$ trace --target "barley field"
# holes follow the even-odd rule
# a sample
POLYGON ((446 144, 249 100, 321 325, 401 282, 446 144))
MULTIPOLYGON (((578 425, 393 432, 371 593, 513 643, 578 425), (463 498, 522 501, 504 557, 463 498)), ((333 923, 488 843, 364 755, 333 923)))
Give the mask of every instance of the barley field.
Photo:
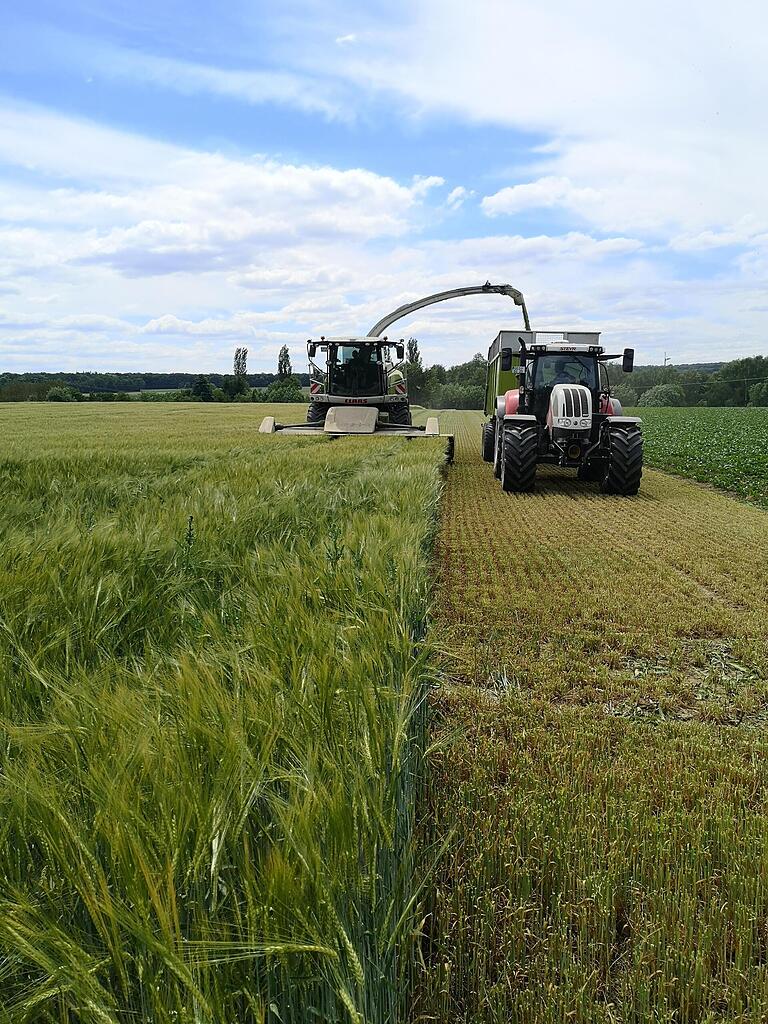
POLYGON ((423 912, 422 965, 413 1020, 452 1022, 605 1022, 610 1024, 756 1022, 768 1019, 768 512, 683 480, 647 469, 637 498, 609 497, 557 469, 541 469, 535 493, 505 496, 479 455, 479 413, 456 414, 457 462, 448 477, 437 547, 439 580, 433 637, 440 650, 441 686, 433 692, 430 782, 420 816, 422 864, 434 873, 423 912))
POLYGON ((0 1021, 183 1024, 320 1021, 392 1021, 403 1018, 413 951, 415 891, 410 842, 424 726, 425 657, 421 646, 427 609, 430 553, 441 487, 442 445, 258 436, 256 429, 265 412, 301 416, 304 408, 0 405, 0 548, 0 1021))

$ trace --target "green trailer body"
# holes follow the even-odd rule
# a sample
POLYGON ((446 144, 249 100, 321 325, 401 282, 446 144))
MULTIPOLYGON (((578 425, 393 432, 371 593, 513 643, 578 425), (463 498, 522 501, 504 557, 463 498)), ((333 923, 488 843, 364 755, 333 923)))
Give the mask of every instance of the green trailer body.
POLYGON ((513 368, 519 366, 520 340, 524 340, 531 332, 508 331, 500 331, 489 348, 485 390, 484 410, 486 415, 495 415, 497 398, 518 385, 518 377, 513 368))

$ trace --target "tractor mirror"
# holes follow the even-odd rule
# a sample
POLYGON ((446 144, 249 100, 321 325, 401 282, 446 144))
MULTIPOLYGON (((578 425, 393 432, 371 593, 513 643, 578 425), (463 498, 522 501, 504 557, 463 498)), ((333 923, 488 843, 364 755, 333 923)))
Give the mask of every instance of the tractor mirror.
POLYGON ((634 359, 634 349, 625 347, 623 355, 622 370, 626 373, 630 373, 633 371, 634 359))
POLYGON ((312 343, 308 345, 308 353, 310 358, 314 358, 316 354, 316 350, 317 348, 316 344, 312 343))
POLYGON ((403 360, 405 355, 405 348, 403 344, 398 344, 395 346, 396 350, 396 355, 399 360, 403 360))
POLYGON ((512 356, 513 354, 511 349, 502 349, 501 356, 501 371, 509 371, 512 367, 512 356))

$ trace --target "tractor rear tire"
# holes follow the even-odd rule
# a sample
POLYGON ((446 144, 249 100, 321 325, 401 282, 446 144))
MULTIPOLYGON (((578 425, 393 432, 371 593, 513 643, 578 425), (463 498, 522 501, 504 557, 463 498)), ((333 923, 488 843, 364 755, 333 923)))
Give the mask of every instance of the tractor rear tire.
POLYGON ((324 423, 328 412, 329 406, 316 402, 311 402, 307 411, 307 424, 313 424, 324 423))
POLYGON ((389 417, 389 423, 392 424, 410 426, 412 422, 409 405, 405 404, 393 404, 385 407, 389 417))
POLYGON ((609 452, 607 465, 601 484, 601 490, 605 493, 626 496, 636 495, 639 489, 643 465, 643 436, 638 428, 609 427, 609 452))
POLYGON ((501 485, 504 492, 511 493, 524 493, 532 490, 534 486, 538 456, 538 431, 533 427, 522 427, 508 426, 504 428, 503 437, 501 465, 501 485))
POLYGON ((483 462, 490 463, 494 462, 495 446, 495 425, 492 420, 483 424, 482 431, 482 440, 481 449, 483 462))

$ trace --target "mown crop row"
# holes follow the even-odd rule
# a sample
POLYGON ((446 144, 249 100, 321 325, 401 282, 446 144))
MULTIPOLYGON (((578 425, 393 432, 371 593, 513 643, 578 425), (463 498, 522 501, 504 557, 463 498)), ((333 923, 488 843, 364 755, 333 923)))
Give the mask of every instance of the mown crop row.
POLYGON ((426 908, 416 1021, 541 1024, 559 1022, 759 1022, 768 1018, 768 739, 768 515, 713 490, 648 470, 637 498, 608 497, 564 471, 542 468, 534 494, 505 496, 479 456, 479 414, 457 415, 457 463, 448 477, 438 542, 440 582, 434 637, 442 652, 443 687, 434 694, 430 788, 421 815, 422 857, 429 865, 444 846, 426 908))
POLYGON ((0 682, 0 1021, 119 1022, 393 1021, 403 1014, 411 953, 413 877, 410 845, 426 667, 420 649, 427 602, 429 553, 440 489, 441 444, 260 438, 254 432, 264 408, 67 407, 0 407, 0 488, 0 682))
POLYGON ((768 408, 645 408, 631 411, 643 417, 646 446, 646 460, 650 465, 725 489, 756 503, 768 506, 768 408))

